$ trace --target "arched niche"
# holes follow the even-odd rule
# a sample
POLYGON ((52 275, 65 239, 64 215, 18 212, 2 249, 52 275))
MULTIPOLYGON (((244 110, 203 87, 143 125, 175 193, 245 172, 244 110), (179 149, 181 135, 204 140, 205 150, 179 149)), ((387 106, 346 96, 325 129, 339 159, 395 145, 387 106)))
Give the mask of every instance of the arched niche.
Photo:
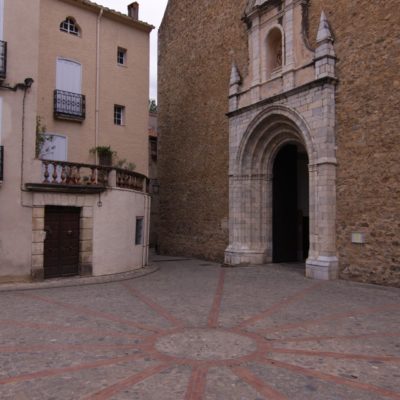
POLYGON ((276 74, 280 74, 282 70, 284 63, 284 34, 282 28, 277 25, 270 29, 266 37, 265 43, 266 49, 266 78, 269 79, 276 74))

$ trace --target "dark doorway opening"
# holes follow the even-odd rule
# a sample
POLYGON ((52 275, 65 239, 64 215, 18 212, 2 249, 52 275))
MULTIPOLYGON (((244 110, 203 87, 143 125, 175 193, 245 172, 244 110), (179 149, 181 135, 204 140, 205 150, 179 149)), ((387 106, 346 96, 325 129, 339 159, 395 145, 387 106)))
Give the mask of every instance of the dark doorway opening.
POLYGON ((299 145, 287 145, 282 148, 277 155, 274 163, 273 172, 273 262, 302 262, 308 257, 309 245, 309 192, 308 159, 307 154, 303 146, 299 145))
POLYGON ((46 236, 44 244, 44 278, 52 278, 79 275, 79 255, 80 233, 80 208, 72 207, 59 207, 47 206, 45 209, 45 228, 46 236))

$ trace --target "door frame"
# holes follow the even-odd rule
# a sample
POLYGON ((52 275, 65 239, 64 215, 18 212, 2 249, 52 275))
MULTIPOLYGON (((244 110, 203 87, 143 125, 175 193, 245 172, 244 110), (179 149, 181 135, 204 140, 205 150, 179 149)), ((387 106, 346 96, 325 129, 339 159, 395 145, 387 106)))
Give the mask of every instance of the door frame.
MULTIPOLYGON (((47 271, 46 266, 46 258, 48 247, 51 244, 46 243, 46 236, 44 242, 44 253, 43 266, 44 278, 59 278, 79 275, 80 269, 80 220, 82 212, 81 208, 77 207, 55 206, 45 206, 45 231, 47 236, 48 232, 47 229, 51 229, 46 224, 51 214, 58 216, 58 225, 66 216, 70 216, 71 219, 76 219, 78 223, 77 231, 69 231, 78 235, 73 237, 72 241, 76 247, 76 254, 72 254, 75 259, 76 257, 76 263, 71 264, 73 269, 67 273, 64 269, 66 265, 64 261, 59 257, 62 250, 62 244, 60 241, 60 237, 56 238, 57 244, 56 248, 54 249, 57 253, 57 272, 47 271)), ((59 225, 58 227, 58 234, 59 236, 62 232, 59 225)))

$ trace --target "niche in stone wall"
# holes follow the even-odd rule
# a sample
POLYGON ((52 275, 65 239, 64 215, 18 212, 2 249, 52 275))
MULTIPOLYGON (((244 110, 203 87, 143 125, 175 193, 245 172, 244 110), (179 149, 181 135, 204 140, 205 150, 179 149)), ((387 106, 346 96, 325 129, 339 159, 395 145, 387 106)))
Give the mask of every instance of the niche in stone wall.
POLYGON ((284 62, 283 36, 281 28, 276 26, 270 30, 267 36, 266 41, 266 78, 269 79, 276 75, 281 73, 284 62))

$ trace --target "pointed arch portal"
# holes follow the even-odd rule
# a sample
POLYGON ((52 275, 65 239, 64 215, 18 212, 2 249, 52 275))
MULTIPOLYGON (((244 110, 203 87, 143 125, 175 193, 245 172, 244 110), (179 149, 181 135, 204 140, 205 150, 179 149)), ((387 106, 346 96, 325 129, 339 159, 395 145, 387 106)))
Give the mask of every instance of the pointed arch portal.
POLYGON ((331 184, 336 174, 336 165, 319 154, 319 148, 315 145, 306 122, 296 111, 284 106, 270 106, 254 118, 245 131, 235 155, 231 162, 230 185, 230 243, 225 254, 225 262, 230 265, 247 264, 261 264, 276 262, 306 261, 306 274, 311 277, 330 280, 337 272, 337 266, 335 236, 335 185, 331 184))

